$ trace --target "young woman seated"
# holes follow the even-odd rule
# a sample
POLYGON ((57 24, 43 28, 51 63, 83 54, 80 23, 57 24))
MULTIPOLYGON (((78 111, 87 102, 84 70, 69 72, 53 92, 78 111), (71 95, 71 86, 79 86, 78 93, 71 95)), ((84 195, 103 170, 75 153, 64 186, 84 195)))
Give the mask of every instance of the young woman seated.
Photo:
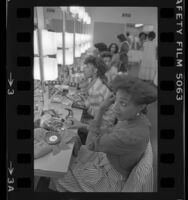
POLYGON ((107 76, 108 83, 117 75, 118 71, 117 67, 111 65, 112 59, 112 54, 110 52, 106 51, 101 53, 101 57, 106 65, 107 67, 107 72, 105 74, 106 78, 107 76))
POLYGON ((98 57, 100 57, 101 53, 108 50, 108 48, 106 44, 104 43, 97 43, 93 46, 98 50, 98 57))
POLYGON ((120 63, 119 48, 117 44, 115 43, 111 43, 108 48, 109 51, 112 55, 111 65, 117 67, 118 68, 120 63))
POLYGON ((96 114, 99 108, 99 105, 109 96, 110 92, 106 85, 103 82, 104 78, 106 81, 105 73, 107 69, 105 64, 101 59, 91 55, 87 57, 84 63, 86 66, 84 69, 84 71, 85 79, 88 80, 88 84, 87 87, 84 88, 85 91, 83 91, 87 94, 85 98, 85 104, 88 109, 88 113, 92 116, 95 117, 96 114))
POLYGON ((150 131, 151 125, 146 116, 142 114, 142 110, 149 104, 153 102, 157 99, 157 92, 156 87, 148 83, 144 82, 137 78, 124 75, 117 75, 111 84, 116 94, 115 99, 114 97, 110 97, 103 102, 100 106, 100 108, 95 118, 90 125, 89 129, 89 133, 86 145, 81 148, 76 159, 73 160, 67 173, 63 178, 52 179, 51 186, 54 189, 60 192, 68 191, 73 192, 121 192, 132 169, 139 161, 145 152, 148 143, 150 139, 150 131), (102 117, 113 102, 114 104, 113 108, 115 117, 119 120, 117 124, 102 129, 102 117))

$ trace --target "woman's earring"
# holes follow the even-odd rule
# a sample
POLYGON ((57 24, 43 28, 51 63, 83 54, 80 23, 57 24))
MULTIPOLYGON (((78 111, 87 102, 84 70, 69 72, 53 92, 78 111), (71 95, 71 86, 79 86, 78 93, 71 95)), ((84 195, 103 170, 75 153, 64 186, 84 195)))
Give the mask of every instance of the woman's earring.
POLYGON ((140 116, 140 113, 137 113, 136 116, 140 116))

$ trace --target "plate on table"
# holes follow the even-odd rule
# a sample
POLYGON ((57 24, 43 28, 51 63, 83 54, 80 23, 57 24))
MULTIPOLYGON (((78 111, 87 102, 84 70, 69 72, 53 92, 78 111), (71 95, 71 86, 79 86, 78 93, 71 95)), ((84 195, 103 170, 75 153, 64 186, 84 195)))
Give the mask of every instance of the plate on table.
POLYGON ((53 145, 60 143, 61 139, 61 137, 58 133, 54 132, 47 132, 45 136, 45 140, 48 144, 53 145))

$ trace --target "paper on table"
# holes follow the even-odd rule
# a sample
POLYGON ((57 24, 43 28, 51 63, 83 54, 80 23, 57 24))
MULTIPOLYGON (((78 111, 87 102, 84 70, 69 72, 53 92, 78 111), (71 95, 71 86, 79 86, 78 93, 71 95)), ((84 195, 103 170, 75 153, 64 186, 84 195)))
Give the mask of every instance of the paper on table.
POLYGON ((72 154, 72 152, 74 144, 68 143, 69 149, 61 151, 61 152, 55 155, 52 154, 54 153, 50 153, 43 157, 34 160, 34 165, 35 175, 42 176, 48 176, 46 177, 52 176, 53 178, 54 174, 51 175, 49 174, 53 172, 58 173, 65 173, 67 172, 70 161, 72 154))

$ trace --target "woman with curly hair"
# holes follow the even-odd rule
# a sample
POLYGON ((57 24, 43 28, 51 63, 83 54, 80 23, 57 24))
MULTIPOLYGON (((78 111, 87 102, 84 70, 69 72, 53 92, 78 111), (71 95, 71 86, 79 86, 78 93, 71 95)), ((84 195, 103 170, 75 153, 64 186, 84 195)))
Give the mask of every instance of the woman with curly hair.
POLYGON ((104 43, 97 43, 93 46, 98 50, 98 57, 100 57, 100 55, 103 51, 107 51, 108 49, 107 45, 104 43))
POLYGON ((94 56, 90 55, 85 60, 84 64, 86 65, 84 69, 85 80, 86 79, 88 80, 88 84, 86 88, 85 89, 85 93, 87 93, 87 96, 85 100, 86 107, 88 108, 88 113, 92 116, 94 117, 98 109, 101 102, 107 98, 110 92, 106 85, 104 83, 105 80, 107 83, 107 79, 105 75, 105 74, 107 70, 107 67, 101 58, 98 58, 94 56))
POLYGON ((75 192, 121 192, 133 167, 137 164, 144 154, 150 139, 150 133, 151 125, 146 116, 142 114, 142 110, 157 99, 157 91, 155 86, 139 79, 128 75, 118 75, 110 84, 116 93, 116 97, 110 97, 100 105, 100 108, 95 118, 90 125, 88 138, 85 146, 80 149, 78 156, 71 165, 68 172, 63 178, 53 179, 53 183, 57 191, 62 192, 66 191, 75 192), (118 119, 118 123, 115 125, 113 124, 108 127, 102 127, 103 116, 108 109, 113 103, 114 115, 118 119))
POLYGON ((139 50, 143 51, 144 47, 144 42, 145 42, 147 38, 147 34, 145 32, 141 32, 139 33, 139 37, 138 50, 139 50))
POLYGON ((151 31, 148 35, 148 41, 145 42, 144 45, 143 55, 141 64, 140 69, 138 75, 139 78, 146 81, 150 81, 153 82, 156 74, 157 72, 157 48, 156 44, 154 40, 156 37, 156 36, 155 32, 151 31))
POLYGON ((118 68, 120 62, 119 49, 118 45, 115 43, 111 43, 108 48, 108 49, 112 55, 111 66, 114 66, 118 68))

